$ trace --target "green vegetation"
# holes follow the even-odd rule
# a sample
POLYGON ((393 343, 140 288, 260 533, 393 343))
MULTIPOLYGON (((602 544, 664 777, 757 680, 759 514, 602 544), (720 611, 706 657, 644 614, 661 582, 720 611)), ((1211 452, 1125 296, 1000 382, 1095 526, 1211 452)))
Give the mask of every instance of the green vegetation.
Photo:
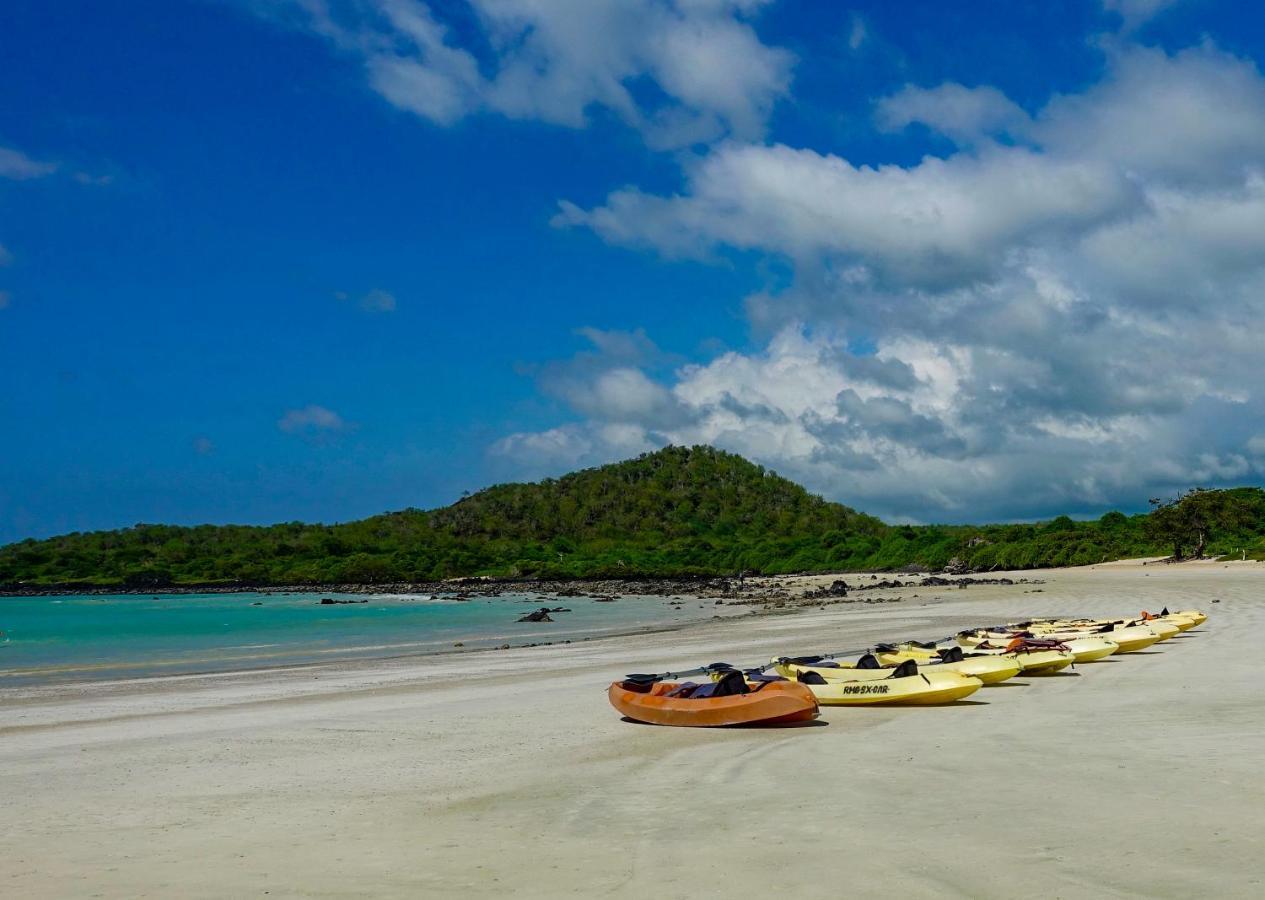
POLYGON ((671 447, 639 458, 532 484, 498 485, 431 512, 410 509, 340 525, 208 526, 186 527, 153 525, 19 542, 0 548, 0 584, 113 586, 151 588, 177 584, 310 584, 414 582, 470 575, 593 577, 898 569, 915 565, 937 570, 951 564, 977 570, 1078 565, 1187 549, 1265 557, 1265 492, 1256 488, 1191 492, 1169 503, 1155 502, 1152 514, 1128 516, 1113 511, 1094 521, 1079 522, 1063 516, 1046 523, 978 526, 891 526, 839 504, 828 502, 742 458, 708 447, 671 447))

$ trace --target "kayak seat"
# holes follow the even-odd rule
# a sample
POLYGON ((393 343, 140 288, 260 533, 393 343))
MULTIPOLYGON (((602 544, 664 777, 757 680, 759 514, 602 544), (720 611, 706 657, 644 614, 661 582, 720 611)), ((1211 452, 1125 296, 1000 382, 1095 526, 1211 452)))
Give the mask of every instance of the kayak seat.
POLYGON ((838 668, 839 664, 834 661, 828 660, 820 656, 804 656, 800 657, 789 658, 789 662, 802 665, 809 665, 824 668, 838 668))
POLYGON ((879 660, 871 653, 866 653, 856 663, 855 668, 860 669, 879 669, 883 667, 879 660))
POLYGON ((961 647, 956 646, 940 650, 937 654, 944 663, 953 663, 962 661, 965 658, 961 647))
POLYGON ((900 678, 916 676, 919 674, 918 666, 916 661, 911 659, 903 662, 895 668, 889 678, 900 678))
POLYGON ((822 685, 827 684, 827 680, 823 676, 816 672, 808 671, 801 671, 796 674, 796 680, 801 683, 815 685, 822 685))
POLYGON ((732 668, 712 684, 713 689, 710 695, 715 697, 741 695, 750 693, 750 689, 742 672, 732 668))
POLYGON ((688 681, 667 695, 679 699, 706 699, 747 694, 751 693, 742 674, 737 670, 729 670, 716 681, 699 685, 688 681))
POLYGON ((748 680, 763 683, 788 680, 781 676, 754 669, 746 672, 745 674, 748 680))

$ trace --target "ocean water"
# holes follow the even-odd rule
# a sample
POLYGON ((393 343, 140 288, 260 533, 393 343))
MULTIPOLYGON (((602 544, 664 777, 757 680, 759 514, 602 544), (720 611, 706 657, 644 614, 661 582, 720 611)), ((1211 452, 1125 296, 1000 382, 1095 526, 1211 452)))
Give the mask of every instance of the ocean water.
POLYGON ((457 641, 469 648, 569 640, 674 625, 711 618, 719 610, 687 598, 679 609, 662 597, 622 597, 614 603, 600 603, 588 598, 549 598, 523 594, 461 601, 445 595, 410 595, 267 594, 97 595, 0 599, 0 686, 227 671, 345 659, 374 658, 451 650, 457 641), (565 607, 572 611, 553 614, 553 623, 518 623, 516 618, 540 606, 565 607), (319 605, 322 597, 369 601, 348 605, 319 605))

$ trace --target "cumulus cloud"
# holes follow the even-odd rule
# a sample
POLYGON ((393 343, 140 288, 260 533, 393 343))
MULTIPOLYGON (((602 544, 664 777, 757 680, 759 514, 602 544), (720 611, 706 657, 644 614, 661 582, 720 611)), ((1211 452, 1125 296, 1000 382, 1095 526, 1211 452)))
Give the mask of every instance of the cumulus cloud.
POLYGON ((317 405, 308 405, 304 407, 289 410, 277 421, 277 427, 284 432, 294 434, 311 435, 344 431, 349 428, 349 424, 337 413, 327 408, 317 405))
POLYGON ((1265 412, 1265 343, 1258 338, 1265 300, 1265 85, 1254 64, 1207 43, 1176 53, 1125 45, 1108 46, 1103 80, 1076 94, 1056 96, 1029 114, 991 88, 907 87, 877 104, 879 126, 894 129, 918 122, 950 137, 958 149, 911 164, 867 166, 812 149, 728 141, 685 163, 682 190, 669 196, 623 187, 593 209, 562 202, 555 225, 590 229, 610 243, 650 249, 669 257, 713 258, 737 250, 784 259, 795 273, 789 288, 748 298, 748 314, 768 345, 635 379, 623 362, 604 402, 558 394, 581 419, 565 427, 573 457, 592 464, 636 444, 711 442, 751 456, 836 498, 896 519, 1006 518, 1103 509, 1198 484, 1230 483, 1265 469, 1258 423, 1265 412), (616 425, 625 428, 617 444, 597 436, 616 425), (630 398, 627 411, 612 398, 625 390, 630 398))
POLYGON ((921 123, 964 144, 1000 134, 1021 132, 1030 122, 1026 112, 997 89, 990 86, 971 88, 955 83, 946 83, 931 89, 908 85, 897 93, 881 99, 877 107, 877 121, 882 129, 895 131, 914 123, 921 123))
POLYGON ((363 58, 369 85, 392 104, 441 125, 448 125, 483 111, 518 119, 536 119, 567 127, 584 127, 593 109, 604 108, 644 133, 649 143, 660 148, 712 141, 726 134, 759 138, 772 107, 789 86, 793 57, 788 51, 763 44, 751 24, 765 0, 498 0, 468 0, 461 4, 429 5, 418 0, 370 0, 364 3, 326 3, 315 0, 278 0, 267 8, 299 9, 304 25, 334 42, 341 50, 363 58))
POLYGON ((1131 30, 1150 20, 1164 10, 1177 4, 1178 0, 1103 0, 1103 8, 1108 11, 1116 13, 1120 15, 1125 30, 1131 30))
POLYGON ((772 251, 802 263, 824 257, 845 261, 864 261, 872 274, 888 281, 923 287, 940 287, 987 277, 1016 245, 1077 234, 1098 223, 1115 220, 1141 202, 1135 186, 1117 169, 1088 159, 1053 160, 1022 147, 995 147, 978 155, 960 154, 947 159, 928 157, 916 166, 855 166, 841 157, 782 146, 730 144, 724 145, 690 167, 685 194, 664 198, 629 188, 610 194, 604 206, 588 211, 564 201, 553 223, 559 226, 587 226, 612 243, 656 248, 666 255, 704 257, 721 246, 772 251))
POLYGON ((0 147, 0 178, 5 178, 13 180, 27 180, 44 177, 53 173, 58 167, 56 163, 38 161, 13 148, 0 147))

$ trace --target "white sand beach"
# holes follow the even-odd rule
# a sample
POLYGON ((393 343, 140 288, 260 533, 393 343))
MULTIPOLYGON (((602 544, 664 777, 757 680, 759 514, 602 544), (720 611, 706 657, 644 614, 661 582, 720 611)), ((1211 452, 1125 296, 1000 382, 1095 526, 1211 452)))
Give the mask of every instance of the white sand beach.
POLYGON ((0 690, 0 892, 9 897, 362 897, 366 896, 883 897, 1256 897, 1264 895, 1265 723, 1259 643, 1265 624, 1265 566, 1255 563, 1162 565, 1124 564, 1018 574, 1045 584, 905 590, 902 603, 843 605, 578 644, 244 673, 0 690), (984 688, 969 701, 935 709, 824 709, 818 724, 794 729, 702 730, 657 728, 623 722, 607 704, 605 687, 621 674, 863 646, 874 640, 942 636, 962 627, 1040 614, 1134 614, 1163 607, 1205 609, 1208 623, 1145 652, 1078 667, 1073 673, 984 688))

